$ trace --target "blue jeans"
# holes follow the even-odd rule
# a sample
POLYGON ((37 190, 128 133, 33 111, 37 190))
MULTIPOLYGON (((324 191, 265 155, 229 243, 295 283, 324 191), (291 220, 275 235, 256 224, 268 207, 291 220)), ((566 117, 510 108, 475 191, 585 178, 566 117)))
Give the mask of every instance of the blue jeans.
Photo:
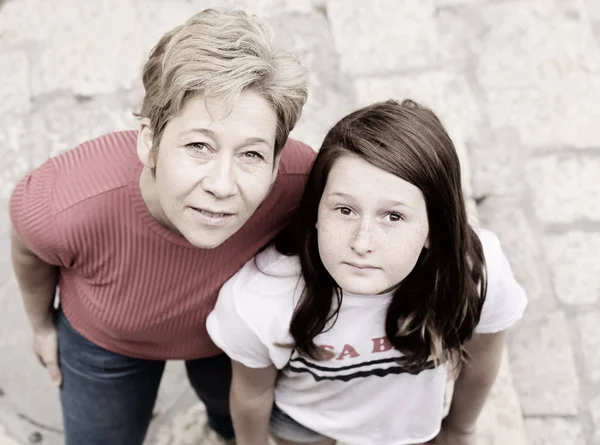
MULTIPOLYGON (((59 360, 63 381, 60 392, 64 423, 66 445, 142 445, 150 422, 160 382, 165 366, 165 361, 136 359, 108 351, 87 340, 72 327, 60 310, 57 321, 59 348, 59 360)), ((231 378, 231 361, 223 354, 218 356, 187 361, 186 368, 190 383, 206 407, 209 425, 225 439, 233 439, 234 433, 229 408, 229 390, 231 378)))

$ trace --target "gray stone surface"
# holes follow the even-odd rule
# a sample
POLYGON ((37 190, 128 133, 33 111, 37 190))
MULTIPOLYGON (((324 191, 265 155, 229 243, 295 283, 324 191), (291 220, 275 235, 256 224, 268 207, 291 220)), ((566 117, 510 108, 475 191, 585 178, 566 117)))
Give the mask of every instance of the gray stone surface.
POLYGON ((0 171, 0 198, 8 198, 14 186, 15 180, 20 177, 28 171, 34 163, 37 164, 43 162, 47 157, 47 152, 42 149, 28 150, 29 146, 27 142, 28 138, 24 121, 14 116, 10 116, 2 118, 2 124, 0 127, 0 146, 2 150, 3 165, 0 171), (23 156, 24 151, 28 153, 28 156, 23 156))
POLYGON ((593 145, 598 141, 594 129, 600 115, 596 104, 600 98, 599 78, 600 51, 589 26, 582 26, 581 2, 574 0, 521 1, 489 2, 481 10, 487 32, 481 34, 481 43, 476 45, 479 51, 477 66, 478 79, 485 91, 492 127, 511 126, 518 130, 524 143, 529 147, 559 147, 563 145, 586 147, 593 145))
POLYGON ((469 3, 483 2, 479 0, 437 0, 436 19, 438 42, 436 50, 438 64, 444 66, 458 62, 465 62, 469 61, 477 50, 477 46, 480 40, 480 35, 485 32, 485 25, 478 8, 468 6, 469 3))
POLYGON ((499 375, 492 389, 488 402, 484 408, 478 423, 478 444, 485 445, 497 445, 514 444, 527 445, 527 440, 522 420, 519 416, 515 416, 515 412, 520 412, 520 408, 518 396, 514 388, 511 371, 509 367, 508 355, 505 353, 503 359, 499 375))
POLYGON ((596 442, 600 442, 600 394, 591 401, 589 405, 592 419, 594 426, 594 439, 596 442))
POLYGON ((509 196, 519 197, 524 191, 525 184, 520 180, 526 172, 524 163, 526 156, 526 151, 521 142, 518 134, 513 128, 499 128, 489 133, 485 133, 478 139, 469 144, 470 151, 471 173, 474 192, 477 196, 483 197, 498 196, 509 196))
MULTIPOLYGON (((529 306, 527 310, 527 317, 534 317, 541 316, 556 307, 550 287, 547 282, 545 270, 540 249, 536 241, 535 231, 523 210, 519 208, 520 200, 511 195, 496 195, 492 194, 480 204, 481 225, 490 229, 496 233, 502 234, 501 241, 502 248, 508 258, 514 275, 519 283, 525 288, 529 301, 529 306), (543 312, 534 309, 544 308, 543 312), (492 212, 494 217, 489 217, 492 212)), ((475 189, 476 196, 488 196, 475 189)))
POLYGON ((544 250, 552 271, 552 277, 557 296, 563 302, 569 304, 588 304, 598 302, 600 298, 600 263, 599 259, 600 245, 600 234, 577 231, 573 231, 558 235, 544 235, 543 244, 544 250))
POLYGON ((596 382, 600 382, 600 311, 592 311, 576 316, 576 322, 579 327, 579 335, 582 351, 585 357, 585 366, 589 380, 596 382))
POLYGON ((342 70, 353 76, 382 74, 409 69, 428 67, 435 63, 436 55, 437 35, 434 18, 435 8, 432 0, 382 0, 374 2, 367 2, 360 0, 332 0, 327 2, 328 13, 336 46, 342 57, 342 70))
POLYGON ((537 216, 542 222, 552 224, 573 222, 579 219, 587 219, 600 221, 600 206, 587 204, 589 203, 600 202, 600 157, 587 155, 559 154, 554 154, 541 157, 532 158, 527 162, 526 169, 527 178, 534 197, 534 206, 537 216), (544 187, 538 186, 544 183, 544 187))
POLYGON ((566 318, 562 312, 557 311, 547 315, 538 323, 523 323, 519 329, 520 343, 512 344, 510 349, 512 370, 515 377, 515 385, 519 394, 523 412, 525 416, 535 416, 552 415, 556 416, 577 415, 579 400, 579 385, 570 333, 566 318))
POLYGON ((26 113, 30 108, 30 103, 31 97, 29 87, 29 62, 25 51, 0 51, 0 59, 2 62, 0 65, 0 79, 4 79, 0 86, 0 115, 10 112, 13 113, 26 113))
POLYGON ((584 437, 580 423, 576 420, 570 419, 552 418, 546 419, 525 419, 525 426, 530 436, 534 438, 530 441, 530 445, 564 445, 571 444, 575 445, 584 444, 584 437))

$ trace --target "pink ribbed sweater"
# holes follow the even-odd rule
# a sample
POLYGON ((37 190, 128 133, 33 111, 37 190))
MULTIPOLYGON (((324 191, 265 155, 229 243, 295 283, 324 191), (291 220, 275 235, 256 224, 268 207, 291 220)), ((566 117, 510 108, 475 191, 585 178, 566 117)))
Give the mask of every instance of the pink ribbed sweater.
POLYGON ((195 248, 184 239, 159 224, 150 214, 142 198, 138 183, 142 165, 136 155, 137 131, 110 133, 82 144, 76 148, 51 159, 21 180, 13 192, 10 203, 11 219, 16 230, 41 259, 60 268, 59 290, 62 309, 74 328, 91 341, 111 351, 134 357, 153 359, 192 359, 214 355, 220 352, 210 339, 205 328, 206 317, 213 308, 221 285, 270 240, 285 223, 298 203, 315 153, 306 145, 290 139, 284 149, 277 181, 271 193, 245 226, 219 247, 207 250, 195 248))

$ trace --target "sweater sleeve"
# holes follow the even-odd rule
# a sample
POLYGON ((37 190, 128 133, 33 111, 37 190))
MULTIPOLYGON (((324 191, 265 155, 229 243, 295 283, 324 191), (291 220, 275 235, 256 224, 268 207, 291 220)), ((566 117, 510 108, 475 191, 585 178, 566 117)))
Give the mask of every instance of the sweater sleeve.
POLYGON ((507 329, 512 326, 522 317, 527 304, 526 293, 513 276, 511 267, 503 251, 496 235, 489 231, 482 230, 479 235, 482 243, 488 271, 488 285, 486 299, 483 306, 480 321, 475 330, 476 333, 494 333, 507 329))
POLYGON ((31 172, 19 181, 12 193, 9 204, 10 219, 15 230, 24 240, 28 247, 41 259, 49 264, 66 267, 71 263, 71 256, 59 234, 60 229, 56 225, 55 213, 53 207, 53 192, 55 176, 52 160, 48 160, 46 163, 31 172))

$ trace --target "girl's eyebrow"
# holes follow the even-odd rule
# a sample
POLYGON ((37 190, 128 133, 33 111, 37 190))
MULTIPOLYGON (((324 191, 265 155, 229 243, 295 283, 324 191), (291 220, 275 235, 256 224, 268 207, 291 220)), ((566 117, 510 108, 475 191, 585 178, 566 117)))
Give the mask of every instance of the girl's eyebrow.
POLYGON ((329 197, 338 197, 346 199, 353 199, 353 197, 345 193, 339 192, 329 193, 329 197))
POLYGON ((396 206, 412 209, 412 206, 404 202, 399 201, 395 200, 388 200, 390 201, 386 201, 383 203, 387 206, 391 206, 394 207, 396 206))
MULTIPOLYGON (((414 208, 410 205, 404 202, 395 200, 387 200, 383 202, 383 206, 386 207, 403 207, 409 209, 414 208)), ((335 192, 328 195, 330 198, 333 197, 339 197, 345 199, 350 199, 348 200, 354 199, 354 197, 345 193, 341 192, 335 192)))

